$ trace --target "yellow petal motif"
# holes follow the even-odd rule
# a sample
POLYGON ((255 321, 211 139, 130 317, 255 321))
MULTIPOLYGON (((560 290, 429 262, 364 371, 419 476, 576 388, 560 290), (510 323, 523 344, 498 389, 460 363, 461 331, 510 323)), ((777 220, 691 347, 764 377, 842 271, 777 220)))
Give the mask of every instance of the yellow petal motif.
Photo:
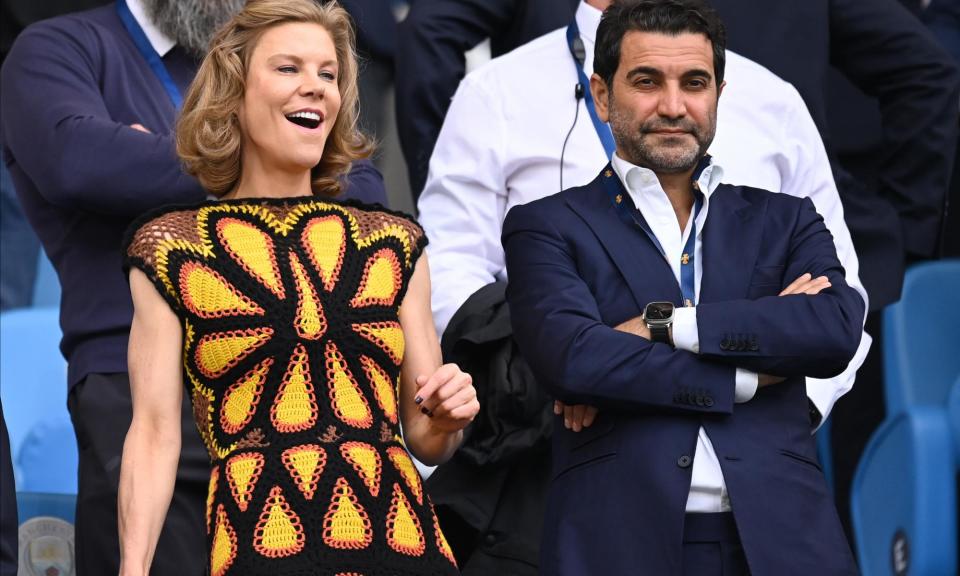
POLYGON ((310 281, 305 270, 294 252, 290 251, 290 264, 294 274, 298 296, 298 306, 295 321, 295 327, 299 335, 303 338, 313 340, 319 339, 326 331, 327 323, 317 292, 310 281))
POLYGON ((224 395, 220 413, 220 420, 223 430, 229 434, 235 434, 239 432, 250 422, 260 400, 268 372, 273 363, 273 358, 267 358, 230 387, 224 395))
POLYGON ((352 464, 370 491, 371 495, 376 497, 379 492, 382 462, 379 454, 373 446, 363 442, 346 442, 340 446, 341 453, 345 460, 352 464))
POLYGON ((197 366, 202 373, 209 378, 216 378, 222 375, 257 348, 266 342, 273 335, 273 330, 268 327, 208 334, 203 337, 197 345, 195 356, 197 366))
POLYGON ((398 552, 413 556, 421 556, 425 550, 425 540, 419 520, 413 512, 407 499, 397 483, 393 483, 393 495, 390 512, 387 521, 387 541, 390 547, 398 552))
POLYGON ((250 274, 266 286, 280 298, 284 298, 284 289, 280 277, 273 241, 269 235, 251 223, 233 218, 225 218, 216 223, 217 232, 221 242, 229 254, 250 274))
POLYGON ((361 355, 360 360, 366 375, 372 386, 376 400, 385 415, 391 423, 397 424, 398 418, 395 386, 388 375, 375 361, 368 357, 361 355))
POLYGON ((282 455, 282 461, 307 500, 312 500, 316 490, 318 481, 326 463, 326 452, 321 446, 314 444, 306 444, 286 449, 282 455))
POLYGON ((328 341, 326 347, 326 360, 329 394, 335 414, 344 422, 352 426, 365 429, 370 427, 373 422, 372 414, 367 401, 349 369, 343 356, 337 347, 332 341, 328 341))
POLYGON ((372 542, 372 533, 370 520, 366 512, 358 502, 352 489, 344 478, 340 477, 336 483, 331 500, 331 504, 324 518, 324 525, 323 540, 328 546, 338 549, 364 549, 372 542))
POLYGON ((330 291, 335 286, 342 265, 346 243, 346 235, 343 221, 337 216, 332 216, 314 218, 305 227, 302 236, 302 242, 305 246, 315 268, 319 270, 325 290, 330 291))
POLYGON ((360 307, 374 305, 388 306, 393 304, 401 285, 401 267, 394 252, 389 249, 385 248, 379 250, 369 258, 366 264, 358 292, 351 301, 351 306, 360 307))
POLYGON ((403 359, 405 342, 403 332, 399 323, 395 322, 374 322, 376 323, 353 324, 352 329, 366 339, 372 342, 381 348, 387 353, 398 367, 403 359))
POLYGON ((405 449, 395 446, 387 448, 388 457, 404 479, 408 487, 417 499, 418 503, 423 504, 423 494, 422 483, 420 475, 405 449))
POLYGON ((271 420, 275 428, 281 432, 293 432, 307 430, 315 424, 318 416, 318 408, 309 368, 309 362, 306 350, 303 345, 298 344, 293 352, 287 372, 281 385, 274 404, 271 408, 271 420))
POLYGON ((297 554, 303 549, 305 541, 304 531, 300 519, 288 504, 279 486, 274 486, 271 491, 254 533, 254 549, 263 556, 273 558, 285 557, 297 554))
POLYGON ((219 482, 220 465, 217 465, 212 468, 210 479, 208 485, 208 493, 206 503, 206 526, 207 532, 209 535, 213 519, 213 506, 219 482))
POLYGON ((229 522, 225 511, 223 505, 219 505, 217 511, 217 520, 212 544, 210 560, 211 564, 211 576, 223 576, 227 571, 235 559, 237 551, 237 541, 236 534, 229 522))
POLYGON ((195 262, 188 262, 180 268, 180 290, 182 294, 184 305, 191 311, 201 318, 216 318, 232 315, 260 315, 264 313, 263 309, 247 297, 243 295, 224 278, 220 274, 206 266, 195 262))
POLYGON ((240 510, 245 512, 251 500, 253 491, 262 472, 264 464, 264 455, 254 452, 248 452, 233 456, 226 462, 226 474, 231 492, 240 510))

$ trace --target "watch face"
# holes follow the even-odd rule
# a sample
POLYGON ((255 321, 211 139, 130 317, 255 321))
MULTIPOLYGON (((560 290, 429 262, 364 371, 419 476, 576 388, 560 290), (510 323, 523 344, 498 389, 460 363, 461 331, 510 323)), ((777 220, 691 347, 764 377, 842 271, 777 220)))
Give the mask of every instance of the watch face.
POLYGON ((655 302, 647 305, 645 312, 645 319, 648 321, 657 321, 668 320, 672 318, 674 310, 674 304, 667 302, 655 302))

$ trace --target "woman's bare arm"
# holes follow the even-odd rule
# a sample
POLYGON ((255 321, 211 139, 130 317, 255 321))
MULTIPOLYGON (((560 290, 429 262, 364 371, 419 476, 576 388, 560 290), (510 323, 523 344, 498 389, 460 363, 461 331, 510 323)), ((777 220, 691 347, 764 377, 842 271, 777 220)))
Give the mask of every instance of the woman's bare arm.
POLYGON ((119 527, 121 550, 121 576, 147 575, 173 492, 181 444, 181 405, 183 392, 181 367, 182 337, 180 321, 142 271, 133 268, 130 274, 130 283, 134 306, 134 313, 128 349, 128 363, 133 406, 133 419, 124 443, 119 490, 119 527))

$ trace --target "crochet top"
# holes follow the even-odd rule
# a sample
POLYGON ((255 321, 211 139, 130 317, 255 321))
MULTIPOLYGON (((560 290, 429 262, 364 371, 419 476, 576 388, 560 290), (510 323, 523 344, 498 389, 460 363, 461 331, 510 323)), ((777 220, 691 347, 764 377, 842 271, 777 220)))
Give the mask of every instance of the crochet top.
POLYGON ((363 204, 308 197, 211 201, 188 207, 170 207, 142 216, 128 231, 124 248, 126 266, 140 268, 179 317, 183 327, 183 380, 192 399, 196 423, 210 455, 212 467, 206 511, 211 575, 384 575, 457 574, 452 553, 441 531, 418 473, 400 438, 397 389, 405 342, 397 314, 416 261, 427 242, 421 228, 407 217, 363 204))

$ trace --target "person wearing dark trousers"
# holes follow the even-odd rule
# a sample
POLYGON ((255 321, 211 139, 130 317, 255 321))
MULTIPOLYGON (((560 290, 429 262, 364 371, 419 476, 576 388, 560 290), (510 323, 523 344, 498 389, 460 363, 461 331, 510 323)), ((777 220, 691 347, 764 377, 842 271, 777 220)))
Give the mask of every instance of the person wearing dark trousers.
POLYGON ((491 39, 491 55, 496 57, 542 35, 567 25, 573 17, 579 0, 414 0, 406 18, 399 24, 396 65, 396 112, 399 138, 408 169, 411 189, 416 202, 426 182, 430 158, 451 99, 466 71, 465 53, 487 38, 491 39))
MULTIPOLYGON (((61 310, 62 350, 68 362, 68 406, 75 429, 80 459, 76 524, 76 560, 79 576, 118 574, 117 495, 123 439, 132 417, 126 349, 133 314, 129 288, 121 266, 121 242, 126 226, 144 211, 161 205, 201 201, 207 196, 199 182, 183 173, 172 131, 179 103, 196 72, 198 61, 215 29, 243 6, 243 1, 210 3, 198 0, 121 0, 102 7, 36 23, 21 33, 3 64, 0 121, 6 162, 26 214, 57 271, 62 285, 61 310)), ((157 551, 153 574, 188 576, 204 574, 206 564, 204 511, 209 479, 209 461, 185 398, 182 409, 183 446, 173 500, 157 551)), ((382 178, 369 162, 361 162, 348 175, 346 196, 386 204, 382 178)))
POLYGON ((0 403, 0 576, 16 576, 18 569, 18 514, 16 500, 16 489, 11 457, 11 450, 8 433, 3 415, 3 407, 0 403))
POLYGON ((746 7, 739 0, 711 0, 728 27, 729 47, 759 62, 797 87, 807 104, 825 142, 860 265, 860 274, 870 299, 865 330, 875 339, 869 355, 858 372, 855 388, 836 404, 831 422, 834 481, 837 505, 849 537, 849 486, 861 454, 869 438, 884 417, 882 378, 881 309, 899 299, 905 270, 911 262, 938 257, 943 234, 945 204, 957 146, 960 81, 956 65, 913 13, 917 7, 892 0, 773 0, 746 7))
POLYGON ((812 574, 853 575, 857 569, 816 457, 803 377, 828 377, 843 373, 859 346, 865 301, 846 281, 833 239, 811 201, 730 182, 707 151, 716 133, 718 100, 723 97, 725 61, 723 24, 704 0, 651 0, 615 3, 605 11, 597 32, 591 91, 598 120, 609 123, 616 146, 612 158, 592 182, 510 209, 504 224, 503 241, 509 280, 507 295, 516 341, 541 385, 567 405, 586 403, 600 408, 594 424, 581 432, 554 426, 552 479, 547 498, 540 566, 542 575, 619 574, 725 575, 784 576, 812 574))

